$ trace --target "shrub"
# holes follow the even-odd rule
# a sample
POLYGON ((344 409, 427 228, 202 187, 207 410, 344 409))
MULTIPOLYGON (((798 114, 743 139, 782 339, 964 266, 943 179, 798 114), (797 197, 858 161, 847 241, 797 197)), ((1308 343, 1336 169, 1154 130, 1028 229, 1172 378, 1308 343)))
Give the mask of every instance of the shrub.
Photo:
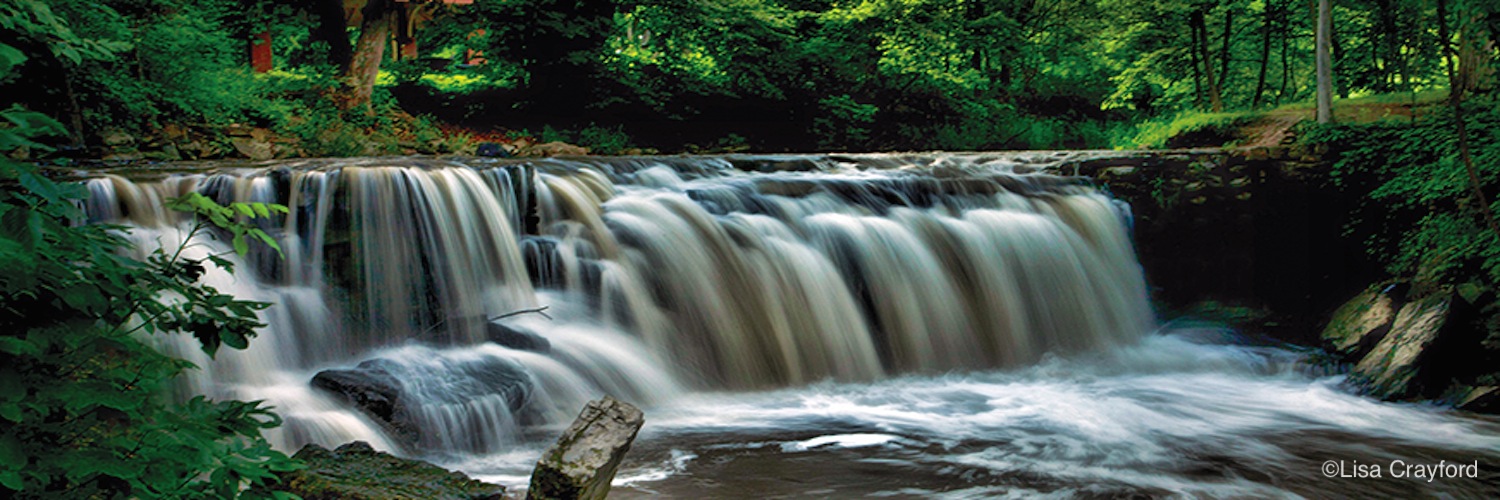
MULTIPOLYGON (((211 356, 222 346, 243 349, 260 325, 255 312, 268 304, 238 300, 199 282, 208 264, 228 268, 230 261, 214 255, 201 262, 159 249, 143 262, 123 256, 127 244, 119 227, 85 223, 79 206, 86 193, 80 185, 55 183, 33 167, 0 158, 0 260, 6 268, 0 283, 0 428, 0 496, 26 498, 289 498, 283 493, 266 493, 256 487, 275 481, 274 473, 299 468, 298 463, 270 447, 260 431, 280 425, 280 419, 259 401, 210 401, 201 396, 182 403, 165 402, 164 393, 173 376, 193 365, 163 354, 144 341, 143 336, 191 333, 211 356)), ((275 243, 237 215, 270 215, 273 206, 244 204, 221 207, 198 194, 174 200, 174 208, 192 211, 200 217, 193 234, 217 227, 230 237, 236 252, 245 253, 250 238, 275 243)), ((14 108, 0 113, 13 127, 0 128, 0 152, 39 146, 31 139, 41 133, 62 133, 62 126, 44 116, 14 108)))

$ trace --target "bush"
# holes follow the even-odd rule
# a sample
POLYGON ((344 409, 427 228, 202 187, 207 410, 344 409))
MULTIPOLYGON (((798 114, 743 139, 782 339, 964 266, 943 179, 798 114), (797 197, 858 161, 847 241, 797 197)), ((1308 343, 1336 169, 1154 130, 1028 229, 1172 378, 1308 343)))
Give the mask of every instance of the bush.
POLYGON ((1188 111, 1167 117, 1142 121, 1130 126, 1117 127, 1112 133, 1111 146, 1116 149, 1152 149, 1176 147, 1191 143, 1196 145, 1201 144, 1218 143, 1222 145, 1233 140, 1234 130, 1250 122, 1255 115, 1243 112, 1211 113, 1196 111, 1188 111))
MULTIPOLYGON (((1447 107, 1415 124, 1391 120, 1360 124, 1307 125, 1298 132, 1306 143, 1320 145, 1335 153, 1331 178, 1344 192, 1369 194, 1353 217, 1349 233, 1369 235, 1365 241, 1368 252, 1386 265, 1394 275, 1418 278, 1418 285, 1435 286, 1459 284, 1478 278, 1489 288, 1500 282, 1500 240, 1485 224, 1472 193, 1466 169, 1458 155, 1454 114, 1447 107)), ((1475 111, 1466 118, 1473 158, 1482 187, 1491 194, 1500 182, 1500 113, 1494 96, 1473 99, 1464 106, 1475 111)), ((1497 200, 1490 198, 1491 210, 1500 210, 1497 200)))
MULTIPOLYGON (((268 304, 238 300, 199 282, 209 263, 228 269, 229 261, 214 255, 200 262, 158 249, 144 263, 126 257, 121 227, 79 223, 85 190, 80 185, 55 183, 33 167, 0 159, 0 258, 7 270, 0 277, 0 421, 0 496, 26 498, 288 498, 286 494, 260 492, 259 487, 275 480, 274 472, 293 470, 300 465, 268 444, 260 431, 280 425, 280 419, 259 401, 210 401, 200 396, 183 403, 163 402, 170 379, 193 365, 155 350, 143 339, 148 335, 191 333, 211 356, 223 345, 243 349, 260 325, 255 312, 268 304)), ((249 237, 275 243, 236 215, 270 215, 272 206, 243 204, 220 207, 198 194, 174 201, 175 208, 189 210, 201 216, 193 234, 217 226, 231 237, 236 252, 245 253, 249 237)), ((31 140, 39 133, 61 133, 62 126, 42 115, 13 108, 0 114, 16 127, 0 128, 0 152, 39 145, 31 140)))

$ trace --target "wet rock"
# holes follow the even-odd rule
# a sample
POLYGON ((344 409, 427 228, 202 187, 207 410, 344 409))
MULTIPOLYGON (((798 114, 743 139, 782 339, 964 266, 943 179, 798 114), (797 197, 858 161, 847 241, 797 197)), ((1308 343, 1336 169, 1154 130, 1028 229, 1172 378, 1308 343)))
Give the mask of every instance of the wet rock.
POLYGON ((486 338, 490 341, 500 345, 514 349, 545 353, 550 352, 551 344, 549 340, 536 333, 521 327, 515 327, 495 322, 486 323, 486 338))
POLYGON ((1436 342, 1447 321, 1451 300, 1448 295, 1438 295, 1413 301, 1402 306, 1396 314, 1389 331, 1356 365, 1352 372, 1355 378, 1368 384, 1370 393, 1375 396, 1388 399, 1411 397, 1419 394, 1421 389, 1413 384, 1425 361, 1424 352, 1436 342))
POLYGON ((354 369, 337 369, 321 371, 315 375, 311 381, 312 386, 340 396, 375 420, 386 425, 393 433, 409 442, 415 442, 418 438, 416 429, 412 427, 407 411, 401 400, 403 386, 386 368, 390 361, 377 359, 363 362, 354 369))
POLYGON ((476 156, 507 158, 512 156, 510 152, 504 148, 501 144, 493 142, 485 142, 477 145, 475 152, 476 156))
POLYGON ((542 454, 532 475, 527 499, 603 499, 608 494, 613 477, 644 421, 643 413, 633 406, 607 396, 600 400, 590 402, 554 445, 542 454))
MULTIPOLYGON (((439 437, 429 434, 440 430, 432 428, 421 417, 426 409, 453 406, 465 406, 476 400, 498 396, 511 413, 519 412, 529 402, 533 385, 531 377, 518 365, 507 359, 488 357, 477 359, 448 360, 440 357, 429 362, 405 363, 383 358, 368 360, 351 369, 324 370, 313 377, 312 385, 341 397, 387 428, 392 434, 409 444, 429 442, 439 437)), ((461 431, 481 432, 480 428, 461 431)), ((461 430, 447 429, 453 433, 461 430)))
POLYGON ((1396 313, 1396 306, 1392 298, 1379 287, 1370 287, 1336 310, 1321 336, 1330 349, 1344 358, 1351 361, 1360 359, 1385 337, 1395 319, 1396 313))
POLYGON ((430 499, 459 500, 502 499, 505 492, 504 487, 475 480, 461 473, 446 470, 425 462, 401 458, 375 450, 363 442, 353 442, 331 451, 315 444, 308 445, 294 455, 309 466, 305 469, 281 474, 276 490, 296 494, 307 500, 345 500, 430 499))

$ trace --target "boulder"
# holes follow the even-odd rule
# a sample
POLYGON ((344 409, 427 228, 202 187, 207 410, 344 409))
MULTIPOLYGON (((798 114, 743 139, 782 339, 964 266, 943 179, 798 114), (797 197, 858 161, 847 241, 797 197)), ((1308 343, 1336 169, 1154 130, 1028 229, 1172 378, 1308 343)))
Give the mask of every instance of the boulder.
POLYGON ((542 156, 546 157, 559 156, 581 156, 586 155, 590 152, 588 148, 565 143, 560 141, 553 141, 524 148, 524 156, 542 156))
POLYGON ((533 385, 532 379, 521 367, 510 360, 496 357, 455 360, 438 357, 427 362, 413 363, 380 358, 366 361, 351 369, 336 369, 321 371, 313 377, 312 385, 338 395, 384 426, 394 435, 409 444, 423 443, 438 437, 430 432, 483 432, 483 429, 439 429, 422 420, 427 408, 448 406, 466 408, 474 401, 491 396, 499 396, 509 412, 517 413, 529 402, 533 385))
POLYGON ((296 494, 307 500, 385 500, 390 499, 497 500, 504 497, 505 487, 474 480, 461 473, 446 470, 425 462, 401 458, 375 450, 363 442, 353 442, 331 451, 315 444, 307 445, 293 456, 307 464, 307 468, 280 474, 280 483, 275 490, 296 494))
POLYGON ((504 148, 502 144, 491 142, 485 142, 478 145, 475 151, 476 156, 491 157, 508 158, 512 156, 510 152, 504 148))
POLYGON ((1464 387, 1461 394, 1454 402, 1455 407, 1462 410, 1486 413, 1500 413, 1500 386, 1480 386, 1478 387, 1464 387))
POLYGON ((255 160, 267 160, 275 158, 275 151, 273 145, 269 142, 255 139, 255 137, 231 137, 230 141, 236 151, 248 158, 255 160))
POLYGON ((644 421, 642 412, 633 406, 607 396, 600 400, 590 402, 555 444, 543 453, 532 475, 527 495, 528 499, 603 499, 608 494, 613 477, 644 421))
POLYGON ((116 129, 109 129, 100 134, 100 141, 106 146, 113 148, 125 147, 135 144, 137 141, 135 137, 123 131, 116 129))
POLYGON ((354 369, 339 369, 325 370, 316 374, 311 381, 312 386, 340 396, 370 417, 380 423, 398 437, 408 442, 417 442, 419 435, 402 400, 403 385, 386 368, 391 362, 381 359, 364 361, 354 369))
POLYGON ((1390 330, 1396 315, 1396 307, 1392 298, 1378 287, 1370 287, 1336 310, 1321 336, 1330 349, 1346 360, 1351 361, 1359 360, 1380 342, 1390 330))
POLYGON ((545 353, 550 352, 551 344, 548 339, 536 333, 521 327, 515 327, 496 322, 486 323, 486 336, 488 340, 497 344, 514 349, 545 353))
POLYGON ((1448 319, 1451 300, 1449 295, 1435 295, 1410 302, 1401 307, 1391 325, 1390 330, 1355 366, 1352 372, 1355 379, 1368 384, 1371 395, 1387 399, 1392 399, 1418 396, 1421 388, 1413 384, 1422 366, 1424 352, 1436 342, 1448 319))

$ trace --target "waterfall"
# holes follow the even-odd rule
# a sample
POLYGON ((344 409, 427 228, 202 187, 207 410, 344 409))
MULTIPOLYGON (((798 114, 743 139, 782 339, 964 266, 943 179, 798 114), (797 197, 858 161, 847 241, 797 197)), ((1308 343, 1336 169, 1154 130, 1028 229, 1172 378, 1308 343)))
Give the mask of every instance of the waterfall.
MULTIPOLYGON (((301 161, 261 168, 228 168, 132 179, 107 174, 87 181, 90 220, 128 224, 140 251, 183 245, 189 221, 160 207, 164 198, 196 190, 218 200, 283 203, 291 213, 259 223, 282 243, 284 258, 262 247, 244 256, 237 274, 211 273, 206 279, 217 288, 274 305, 260 314, 266 325, 248 349, 207 358, 186 338, 161 338, 162 346, 202 367, 184 380, 182 391, 270 401, 288 420, 276 438, 281 447, 364 439, 379 447, 428 453, 495 451, 515 440, 528 425, 562 425, 585 400, 607 393, 648 405, 690 390, 738 390, 793 386, 825 380, 870 381, 898 374, 1010 368, 1034 364, 1046 354, 1096 350, 1137 339, 1154 323, 1128 233, 1128 208, 1077 179, 1036 172, 1038 159, 1002 155, 604 158, 498 162, 482 160, 378 159, 301 161), (324 369, 397 386, 401 402, 394 415, 373 415, 307 383, 324 369), (551 320, 532 313, 494 321, 495 316, 545 306, 551 320)), ((202 235, 189 245, 189 258, 228 248, 202 235)))

